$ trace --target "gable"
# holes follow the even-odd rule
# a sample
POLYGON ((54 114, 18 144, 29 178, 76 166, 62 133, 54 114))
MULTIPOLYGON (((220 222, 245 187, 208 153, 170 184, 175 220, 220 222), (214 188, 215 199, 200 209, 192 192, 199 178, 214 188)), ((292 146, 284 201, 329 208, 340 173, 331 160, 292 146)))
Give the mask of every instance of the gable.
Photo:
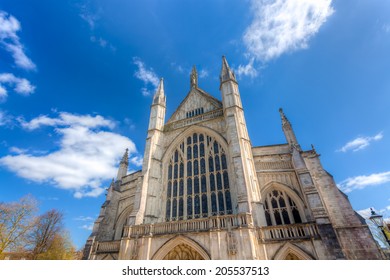
POLYGON ((168 123, 173 122, 184 119, 193 117, 193 116, 205 113, 216 110, 222 108, 222 103, 217 99, 200 89, 195 87, 191 89, 191 90, 167 122, 168 123))

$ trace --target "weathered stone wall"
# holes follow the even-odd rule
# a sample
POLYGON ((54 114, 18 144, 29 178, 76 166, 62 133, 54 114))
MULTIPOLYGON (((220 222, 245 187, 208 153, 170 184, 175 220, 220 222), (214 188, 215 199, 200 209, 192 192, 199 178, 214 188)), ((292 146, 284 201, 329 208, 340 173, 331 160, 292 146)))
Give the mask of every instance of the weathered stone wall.
POLYGON ((259 256, 260 247, 252 245, 257 243, 256 233, 253 229, 243 228, 232 230, 231 233, 234 237, 236 250, 233 252, 229 252, 228 239, 228 231, 222 230, 194 233, 190 233, 183 235, 166 235, 140 238, 136 241, 133 239, 130 240, 126 239, 122 240, 122 250, 119 257, 122 259, 131 259, 134 252, 134 244, 137 244, 137 255, 136 259, 142 260, 153 259, 161 259, 172 249, 177 245, 186 243, 187 242, 193 247, 198 245, 201 249, 205 251, 210 259, 235 260, 265 259, 264 253, 259 256), (159 258, 156 258, 158 255, 163 257, 159 258))
MULTIPOLYGON (((304 159, 312 177, 315 185, 318 190, 329 217, 330 222, 334 230, 344 255, 348 259, 381 259, 381 255, 379 250, 367 227, 363 225, 355 213, 346 195, 341 192, 337 187, 331 175, 324 170, 318 156, 309 156, 305 153, 304 159)), ((328 247, 335 247, 335 244, 331 243, 328 247)))

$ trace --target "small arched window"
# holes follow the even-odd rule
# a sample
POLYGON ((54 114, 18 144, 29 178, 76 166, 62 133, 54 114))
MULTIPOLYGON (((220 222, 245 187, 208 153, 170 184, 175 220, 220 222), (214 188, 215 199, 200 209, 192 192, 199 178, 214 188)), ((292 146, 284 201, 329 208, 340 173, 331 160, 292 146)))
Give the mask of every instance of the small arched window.
POLYGON ((298 208, 296 204, 290 196, 288 196, 286 192, 274 189, 267 194, 264 204, 267 224, 268 226, 275 225, 281 225, 298 223, 302 223, 301 215, 298 208))

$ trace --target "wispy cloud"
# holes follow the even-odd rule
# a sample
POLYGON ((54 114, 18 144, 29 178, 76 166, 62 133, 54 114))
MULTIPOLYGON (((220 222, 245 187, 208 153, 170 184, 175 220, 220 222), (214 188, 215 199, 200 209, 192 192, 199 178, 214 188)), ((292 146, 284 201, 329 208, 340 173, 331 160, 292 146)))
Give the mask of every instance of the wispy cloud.
POLYGON ((180 73, 188 72, 183 66, 176 63, 177 62, 172 62, 171 65, 172 68, 173 66, 173 69, 180 73))
POLYGON ((0 11, 0 45, 6 50, 11 53, 15 63, 18 67, 29 70, 33 70, 36 69, 36 65, 32 61, 25 53, 25 48, 21 42, 19 37, 17 34, 21 29, 21 24, 14 16, 10 15, 4 11, 0 11))
POLYGON ((100 17, 96 14, 89 12, 88 12, 86 7, 84 7, 80 13, 79 15, 89 26, 92 31, 95 28, 96 22, 99 18, 100 17))
POLYGON ((23 149, 13 146, 14 147, 10 147, 9 150, 12 153, 16 154, 20 154, 27 153, 28 151, 28 149, 23 149))
POLYGON ((115 126, 114 122, 101 116, 79 115, 63 112, 56 117, 40 116, 29 121, 20 120, 22 126, 28 131, 34 130, 44 126, 53 129, 54 133, 59 136, 59 145, 55 151, 41 155, 35 155, 34 152, 25 152, 21 149, 19 154, 15 155, 8 155, 0 158, 0 164, 14 172, 19 176, 35 182, 52 184, 59 188, 71 191, 76 198, 88 197, 94 197, 98 196, 104 192, 103 181, 112 178, 117 173, 117 165, 124 152, 125 148, 129 148, 130 158, 131 161, 133 156, 138 156, 135 145, 132 140, 128 138, 110 131, 115 126))
POLYGON ((381 173, 376 173, 369 175, 364 175, 353 177, 348 178, 345 180, 339 183, 338 186, 343 192, 348 193, 349 193, 355 190, 358 190, 373 186, 381 185, 390 182, 390 171, 381 173))
POLYGON ((25 121, 22 117, 18 119, 22 127, 28 130, 34 130, 39 128, 43 126, 79 126, 91 129, 92 128, 103 127, 107 127, 111 129, 115 127, 115 123, 111 120, 105 118, 99 115, 94 116, 88 115, 79 115, 66 112, 60 112, 57 117, 50 117, 46 115, 42 115, 33 119, 29 121, 25 121))
POLYGON ((135 156, 130 159, 130 163, 131 163, 136 166, 138 167, 142 166, 143 161, 143 157, 141 156, 135 156))
POLYGON ((88 231, 92 231, 93 229, 93 223, 89 223, 89 224, 82 225, 80 228, 84 229, 88 231))
POLYGON ((91 42, 98 44, 99 46, 103 48, 107 48, 114 52, 116 51, 116 47, 115 47, 109 42, 101 37, 91 36, 90 38, 91 42))
POLYGON ((204 78, 209 76, 209 72, 207 70, 203 69, 200 70, 198 76, 199 74, 199 78, 204 78))
POLYGON ((150 96, 157 88, 159 84, 159 79, 157 75, 152 68, 147 68, 145 64, 141 59, 137 57, 133 57, 133 63, 139 68, 135 71, 134 76, 140 80, 144 82, 144 87, 140 89, 142 90, 141 91, 144 96, 150 96))
POLYGON ((251 58, 248 64, 244 65, 239 65, 238 69, 236 71, 237 75, 240 76, 248 76, 252 78, 256 77, 258 74, 257 70, 254 67, 254 58, 251 58))
POLYGON ((5 111, 0 110, 0 126, 4 126, 10 124, 12 121, 12 117, 8 115, 5 111))
POLYGON ((382 30, 386 33, 390 33, 390 24, 388 23, 382 25, 382 30))
POLYGON ((381 132, 376 135, 371 137, 358 137, 352 140, 347 143, 341 148, 336 151, 341 152, 346 152, 351 150, 354 152, 367 148, 373 141, 378 141, 382 139, 383 137, 383 133, 381 132))
MULTIPOLYGON (((253 15, 253 19, 251 23, 244 32, 243 40, 247 50, 247 58, 263 63, 276 58, 285 53, 307 48, 309 40, 318 32, 320 28, 333 13, 334 11, 331 5, 332 0, 288 0, 251 0, 251 11, 253 15)), ((253 63, 249 63, 239 67, 241 75, 246 75, 254 77, 256 73, 253 68, 253 63)))
POLYGON ((14 75, 10 73, 3 73, 1 74, 0 75, 0 101, 5 101, 8 95, 7 87, 12 87, 15 92, 21 95, 27 96, 28 95, 32 94, 35 90, 35 86, 34 86, 26 79, 17 77, 14 75))
POLYGON ((252 10, 254 17, 253 21, 244 33, 244 42, 250 54, 257 59, 265 61, 275 58, 286 52, 308 47, 308 42, 311 37, 318 32, 319 28, 325 23, 328 18, 334 11, 331 5, 331 0, 292 0, 288 1, 284 0, 270 0, 256 1, 252 0, 252 10))
POLYGON ((78 7, 80 11, 79 15, 81 19, 82 19, 88 24, 90 31, 91 36, 90 37, 90 41, 95 44, 105 49, 106 48, 114 52, 116 51, 116 47, 113 45, 106 39, 98 35, 97 36, 98 30, 98 23, 101 17, 102 11, 102 9, 94 9, 90 6, 92 5, 85 4, 78 6, 78 7))
POLYGON ((74 219, 74 220, 81 221, 93 221, 94 219, 93 217, 87 216, 79 216, 75 218, 74 219))

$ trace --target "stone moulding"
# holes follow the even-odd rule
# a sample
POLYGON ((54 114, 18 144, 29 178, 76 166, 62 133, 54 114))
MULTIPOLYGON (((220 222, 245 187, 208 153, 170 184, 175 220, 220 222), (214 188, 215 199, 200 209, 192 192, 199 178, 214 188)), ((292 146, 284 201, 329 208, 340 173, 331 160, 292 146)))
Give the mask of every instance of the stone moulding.
POLYGON ((213 119, 216 118, 223 116, 223 109, 217 109, 206 113, 189 118, 179 120, 171 123, 167 123, 164 127, 164 132, 170 131, 197 123, 207 120, 213 119))
POLYGON ((214 216, 206 218, 187 220, 183 220, 159 223, 127 226, 124 227, 124 231, 123 238, 133 238, 142 236, 155 235, 175 234, 193 232, 200 232, 216 230, 225 230, 243 227, 249 227, 253 226, 252 216, 248 213, 242 213, 234 215, 214 216))

